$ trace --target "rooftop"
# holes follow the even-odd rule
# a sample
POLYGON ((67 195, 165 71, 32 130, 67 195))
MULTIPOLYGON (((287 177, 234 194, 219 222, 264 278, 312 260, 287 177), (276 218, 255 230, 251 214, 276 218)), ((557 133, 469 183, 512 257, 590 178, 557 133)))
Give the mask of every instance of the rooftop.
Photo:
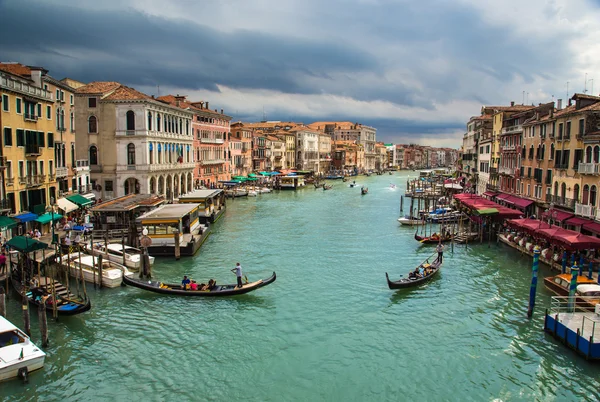
POLYGON ((137 208, 141 206, 156 206, 164 203, 165 199, 161 197, 149 194, 132 194, 121 197, 98 204, 91 208, 91 212, 116 212, 129 211, 137 208))
POLYGON ((219 189, 199 189, 201 190, 196 190, 190 193, 183 195, 179 197, 180 202, 183 200, 199 199, 203 199, 215 197, 219 195, 219 194, 223 192, 223 190, 219 189))
POLYGON ((121 84, 117 82, 110 82, 96 81, 83 86, 76 89, 75 93, 91 93, 93 94, 106 93, 114 90, 121 86, 121 84))
POLYGON ((136 221, 144 223, 144 220, 165 220, 180 219, 186 215, 199 208, 202 205, 198 203, 185 203, 181 204, 171 204, 163 205, 157 208, 144 214, 136 219, 136 221))

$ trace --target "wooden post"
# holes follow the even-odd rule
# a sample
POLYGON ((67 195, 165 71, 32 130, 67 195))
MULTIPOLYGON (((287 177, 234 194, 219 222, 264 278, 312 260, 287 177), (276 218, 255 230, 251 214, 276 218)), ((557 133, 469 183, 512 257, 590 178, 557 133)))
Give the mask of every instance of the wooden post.
POLYGON ((78 254, 79 260, 79 268, 82 287, 84 298, 85 299, 87 300, 87 293, 86 289, 85 280, 83 272, 83 270, 81 262, 81 250, 79 247, 78 250, 79 256, 78 254))
POLYGON ((179 232, 177 229, 174 233, 175 251, 175 259, 178 260, 180 259, 180 237, 179 232))
POLYGON ((101 253, 100 252, 97 258, 98 268, 98 284, 99 288, 102 288, 103 286, 103 257, 101 253))
POLYGON ((146 276, 149 280, 152 276, 152 268, 151 266, 149 257, 147 247, 144 248, 143 257, 144 265, 146 269, 146 276))
POLYGON ((123 236, 121 237, 122 253, 122 262, 124 267, 126 267, 126 263, 125 248, 125 237, 123 236))
POLYGON ((5 297, 5 293, 4 288, 1 288, 0 286, 0 316, 5 317, 6 317, 6 310, 5 297))
POLYGON ((400 216, 402 216, 403 210, 403 197, 401 194, 400 199, 400 216))
MULTIPOLYGON (((42 342, 42 347, 47 347, 49 342, 48 341, 48 332, 47 317, 44 305, 44 303, 41 303, 38 307, 38 316, 41 336, 42 342)), ((57 304, 55 299, 53 304, 57 304)))

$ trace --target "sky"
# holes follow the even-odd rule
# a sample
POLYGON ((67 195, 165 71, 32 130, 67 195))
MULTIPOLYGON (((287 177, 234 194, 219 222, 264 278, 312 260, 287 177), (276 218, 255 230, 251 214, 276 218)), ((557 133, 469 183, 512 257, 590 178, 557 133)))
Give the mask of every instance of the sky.
POLYGON ((468 118, 479 114, 482 105, 504 105, 512 101, 531 104, 567 98, 575 92, 600 93, 600 2, 591 0, 438 0, 169 0, 104 0, 100 1, 36 0, 0 0, 0 60, 45 67, 57 79, 68 77, 83 81, 117 81, 151 95, 180 94, 193 101, 210 101, 210 108, 222 109, 236 121, 282 120, 309 123, 316 121, 353 121, 377 128, 377 141, 460 147, 468 118))

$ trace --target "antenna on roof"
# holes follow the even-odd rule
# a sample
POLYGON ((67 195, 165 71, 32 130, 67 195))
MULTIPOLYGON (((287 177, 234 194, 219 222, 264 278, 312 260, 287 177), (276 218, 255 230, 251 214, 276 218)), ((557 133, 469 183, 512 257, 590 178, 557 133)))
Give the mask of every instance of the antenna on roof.
POLYGON ((585 73, 584 84, 584 91, 583 91, 585 95, 587 92, 587 73, 585 73))
POLYGON ((523 96, 522 104, 524 105, 525 103, 525 92, 524 90, 522 94, 523 96))
POLYGON ((566 84, 567 89, 566 96, 567 101, 569 98, 569 81, 567 81, 566 84))

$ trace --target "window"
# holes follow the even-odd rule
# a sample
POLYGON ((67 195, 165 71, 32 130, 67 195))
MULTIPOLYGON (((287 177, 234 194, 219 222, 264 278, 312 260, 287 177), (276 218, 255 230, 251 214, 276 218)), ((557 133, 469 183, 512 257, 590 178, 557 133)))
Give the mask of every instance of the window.
POLYGON ((23 161, 19 161, 18 164, 19 173, 19 177, 23 177, 25 176, 24 167, 24 163, 23 161))
POLYGON ((16 113, 18 114, 22 114, 22 100, 20 98, 16 98, 16 113))
POLYGON ((48 163, 49 168, 48 171, 50 175, 53 175, 54 171, 53 170, 53 161, 51 160, 49 160, 48 163))
POLYGON ((47 132, 47 142, 48 148, 53 148, 54 146, 54 140, 53 133, 49 132, 48 134, 47 132))
POLYGON ((88 133, 97 133, 98 131, 97 122, 97 118, 94 116, 90 116, 88 120, 88 133))
POLYGON ((72 111, 70 114, 70 128, 71 132, 73 132, 75 131, 74 122, 74 114, 72 111))
POLYGON ((56 89, 56 99, 57 101, 60 100, 60 90, 58 89, 56 89))
POLYGON ((92 97, 88 98, 88 107, 91 108, 96 108, 97 103, 97 99, 95 97, 92 97))
POLYGON ((160 113, 157 113, 157 124, 156 129, 157 131, 161 131, 161 118, 160 113))
POLYGON ((152 130, 152 116, 151 112, 148 112, 148 130, 152 130))
POLYGON ((580 119, 579 122, 579 131, 578 133, 580 136, 584 134, 584 119, 580 119))
POLYGON ((558 127, 558 138, 561 139, 562 139, 563 135, 563 123, 560 123, 558 127))
POLYGON ((16 132, 16 145, 19 146, 24 146, 25 142, 25 135, 24 130, 20 129, 17 129, 16 132))
POLYGON ((89 149, 89 164, 92 165, 98 165, 98 151, 96 146, 91 146, 89 149))
POLYGON ((111 180, 106 180, 105 183, 105 191, 109 191, 112 192, 113 190, 113 181, 111 180))
POLYGON ((3 94, 2 97, 2 99, 3 111, 8 112, 9 110, 9 100, 8 95, 3 94))
POLYGON ((555 147, 553 142, 550 147, 549 161, 550 160, 552 160, 554 156, 555 151, 555 147))
POLYGON ((573 163, 573 168, 576 169, 578 168, 580 162, 582 162, 583 156, 583 149, 576 149, 575 151, 573 163))
POLYGON ((8 160, 6 162, 6 177, 10 179, 14 178, 13 177, 12 162, 8 160))
POLYGON ((130 131, 135 130, 135 113, 131 110, 126 113, 126 130, 130 131))
POLYGON ((37 145, 41 147, 45 147, 45 137, 44 132, 37 132, 37 145))
POLYGON ((52 108, 49 104, 47 107, 46 105, 46 118, 49 120, 53 119, 52 118, 52 108))
POLYGON ((42 115, 42 106, 41 104, 37 104, 37 117, 41 117, 42 115))
POLYGON ((133 143, 129 143, 127 147, 127 164, 130 165, 135 165, 135 146, 133 143))
POLYGON ((566 139, 570 138, 571 130, 571 123, 569 120, 566 124, 566 128, 565 137, 566 139))
POLYGON ((12 129, 7 127, 5 127, 4 130, 4 146, 12 146, 12 129))
POLYGON ((71 145, 71 166, 74 167, 76 166, 75 153, 75 143, 72 142, 71 145))
POLYGON ((73 106, 74 104, 74 96, 72 95, 70 95, 70 105, 73 106))

